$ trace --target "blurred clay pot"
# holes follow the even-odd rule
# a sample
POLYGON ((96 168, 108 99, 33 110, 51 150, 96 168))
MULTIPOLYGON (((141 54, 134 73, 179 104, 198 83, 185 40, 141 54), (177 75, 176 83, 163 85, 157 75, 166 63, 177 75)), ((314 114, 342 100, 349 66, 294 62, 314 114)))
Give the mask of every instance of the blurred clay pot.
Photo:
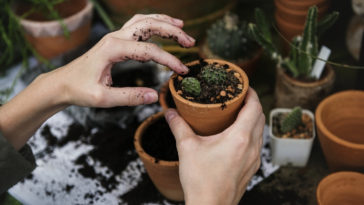
POLYGON ((159 94, 159 103, 164 111, 170 108, 176 108, 176 107, 173 100, 171 93, 169 89, 169 81, 168 81, 164 83, 160 89, 159 94))
MULTIPOLYGON (((225 102, 225 106, 222 110, 222 104, 202 104, 190 101, 177 94, 174 84, 174 80, 177 76, 176 74, 172 75, 169 81, 169 88, 176 106, 179 113, 187 122, 193 129, 197 134, 205 136, 209 135, 216 134, 224 130, 234 122, 239 111, 242 106, 244 100, 249 87, 249 81, 247 76, 245 72, 238 66, 229 62, 223 60, 209 59, 203 60, 209 64, 216 63, 222 65, 228 65, 230 69, 234 70, 240 74, 240 80, 243 86, 242 92, 237 96, 230 100, 225 102)), ((188 66, 194 65, 200 63, 200 61, 196 60, 185 65, 188 66)))
POLYGON ((364 187, 364 175, 360 173, 354 172, 338 172, 331 174, 326 177, 322 179, 317 188, 316 193, 317 201, 318 205, 326 205, 341 204, 360 205, 364 204, 364 193, 363 195, 364 187))
MULTIPOLYGON (((39 54, 45 58, 50 59, 68 51, 70 51, 86 43, 89 37, 91 25, 92 13, 93 4, 89 1, 85 0, 67 0, 64 2, 59 4, 54 8, 58 12, 64 23, 70 32, 69 38, 65 37, 63 27, 58 20, 48 20, 40 13, 34 13, 25 19, 20 19, 20 24, 24 29, 26 38, 39 54)), ((28 10, 29 10, 29 5, 25 5, 19 4, 16 9, 18 15, 20 15, 28 10)))
POLYGON ((315 115, 316 119, 316 124, 319 140, 329 168, 333 171, 342 170, 364 171, 364 91, 356 91, 352 90, 350 91, 345 91, 334 94, 328 97, 321 102, 317 108, 315 115))
POLYGON ((320 80, 309 82, 300 81, 288 75, 282 68, 278 67, 277 70, 275 90, 276 107, 291 108, 297 106, 314 111, 319 102, 324 98, 330 94, 334 86, 335 74, 333 69, 330 65, 326 65, 325 69, 320 80))
POLYGON ((249 59, 236 59, 232 60, 228 59, 223 59, 223 58, 219 56, 214 54, 210 49, 206 41, 199 47, 199 56, 204 59, 206 58, 213 59, 217 59, 226 60, 237 65, 244 70, 249 77, 252 75, 257 68, 257 64, 259 60, 263 53, 263 49, 261 48, 257 48, 259 49, 255 50, 253 56, 249 59))
POLYGON ((330 3, 329 0, 306 0, 302 1, 294 0, 275 0, 274 2, 276 7, 275 14, 275 18, 278 28, 283 35, 287 40, 291 41, 293 37, 302 33, 304 29, 304 25, 306 20, 307 13, 310 7, 314 5, 318 6, 318 16, 319 20, 322 16, 324 16, 329 7, 330 3))
POLYGON ((113 21, 118 24, 123 24, 134 15, 139 13, 142 14, 165 14, 183 20, 185 24, 184 29, 188 34, 196 38, 201 37, 208 25, 207 24, 223 16, 225 12, 233 8, 237 1, 235 0, 214 0, 216 1, 204 0, 197 1, 193 0, 176 0, 172 1, 168 0, 137 0, 139 1, 131 0, 103 0, 106 6, 111 12, 110 14, 113 21))
POLYGON ((134 136, 134 144, 135 148, 145 167, 149 176, 154 184, 161 194, 162 194, 167 198, 174 201, 184 201, 184 195, 181 184, 179 178, 179 161, 166 161, 157 159, 145 152, 145 151, 141 144, 144 137, 149 137, 144 131, 149 127, 154 125, 152 124, 159 119, 164 117, 164 112, 160 112, 146 119, 138 128, 134 136))

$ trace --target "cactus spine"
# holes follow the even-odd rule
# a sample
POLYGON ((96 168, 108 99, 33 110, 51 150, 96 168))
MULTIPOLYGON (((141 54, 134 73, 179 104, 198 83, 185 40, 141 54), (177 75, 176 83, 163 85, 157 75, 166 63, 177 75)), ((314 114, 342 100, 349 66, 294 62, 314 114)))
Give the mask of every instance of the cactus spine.
POLYGON ((299 107, 295 107, 283 120, 281 124, 281 131, 284 133, 286 133, 294 129, 299 125, 302 123, 302 109, 299 107))
POLYGON ((201 71, 201 77, 207 84, 212 85, 223 84, 226 82, 227 78, 227 71, 222 67, 218 65, 213 65, 209 64, 209 65, 204 66, 201 71))
POLYGON ((319 22, 317 22, 317 16, 318 10, 316 6, 314 6, 309 8, 304 30, 302 36, 298 36, 293 39, 289 57, 283 58, 274 44, 270 32, 270 27, 263 13, 260 9, 255 9, 255 14, 256 24, 250 23, 248 27, 250 35, 255 38, 258 43, 271 55, 272 59, 277 61, 278 65, 290 71, 294 77, 309 77, 316 57, 318 53, 318 35, 322 33, 327 29, 334 24, 337 19, 339 14, 338 12, 334 12, 328 15, 319 22))
POLYGON ((207 43, 209 48, 211 52, 223 58, 233 60, 238 59, 247 55, 253 45, 254 45, 251 39, 247 35, 247 26, 245 22, 239 22, 238 16, 234 14, 228 13, 221 19, 216 22, 208 29, 207 34, 207 43))
POLYGON ((182 80, 182 90, 188 94, 193 96, 197 96, 200 95, 201 91, 201 88, 200 83, 196 78, 192 77, 187 77, 182 80))

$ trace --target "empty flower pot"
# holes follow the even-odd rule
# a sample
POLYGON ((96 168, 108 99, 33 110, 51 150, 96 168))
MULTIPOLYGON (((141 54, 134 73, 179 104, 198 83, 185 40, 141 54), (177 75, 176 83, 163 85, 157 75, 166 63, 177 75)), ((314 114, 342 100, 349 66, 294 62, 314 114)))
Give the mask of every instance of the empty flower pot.
POLYGON ((359 91, 351 90, 349 91, 343 91, 332 95, 323 100, 318 106, 315 114, 316 118, 316 124, 319 140, 328 166, 332 171, 343 170, 364 171, 364 91, 359 91))
POLYGON ((326 177, 322 179, 317 188, 316 193, 317 201, 318 205, 348 204, 349 205, 360 205, 364 204, 364 193, 363 195, 364 187, 364 175, 360 173, 354 172, 338 172, 331 174, 326 177))
MULTIPOLYGON (((312 133, 312 137, 307 139, 303 139, 283 138, 278 137, 273 134, 273 117, 280 113, 288 113, 292 111, 292 109, 282 108, 277 108, 270 111, 270 126, 269 130, 270 136, 270 142, 272 153, 272 160, 274 164, 281 165, 289 165, 293 166, 300 167, 306 166, 311 152, 313 142, 316 135, 314 127, 313 126, 312 133)), ((303 110, 302 112, 310 116, 312 120, 312 124, 314 121, 314 116, 312 112, 308 110, 303 110)))
POLYGON ((184 195, 181 184, 179 178, 179 161, 169 161, 161 160, 147 153, 142 145, 142 141, 148 137, 148 133, 145 132, 150 126, 154 126, 154 123, 158 120, 164 117, 163 112, 160 112, 146 119, 138 128, 134 136, 134 144, 135 148, 145 167, 150 178, 156 187, 162 195, 171 200, 176 201, 180 201, 184 200, 184 195))
MULTIPOLYGON (((64 24, 70 32, 69 38, 64 35, 64 29, 58 20, 47 20, 41 15, 37 13, 24 19, 20 19, 20 23, 25 31, 25 37, 40 55, 48 59, 50 59, 64 53, 72 50, 87 42, 91 27, 92 11, 93 5, 90 1, 84 0, 72 0, 74 1, 67 0, 55 6, 55 9, 62 18, 64 24)), ((20 15, 30 9, 21 4, 17 7, 17 12, 20 15)))

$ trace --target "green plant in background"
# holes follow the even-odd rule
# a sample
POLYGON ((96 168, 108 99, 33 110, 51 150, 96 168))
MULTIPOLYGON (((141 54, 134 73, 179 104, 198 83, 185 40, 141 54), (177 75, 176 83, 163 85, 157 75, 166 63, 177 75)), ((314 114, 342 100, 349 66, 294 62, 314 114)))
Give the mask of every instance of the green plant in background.
POLYGON ((223 84, 227 79, 227 71, 222 67, 218 65, 214 65, 208 64, 201 69, 201 77, 207 84, 212 85, 223 84))
POLYGON ((305 25, 303 34, 295 37, 292 42, 289 57, 282 57, 282 55, 273 41, 270 29, 270 24, 268 23, 264 14, 260 9, 255 9, 255 16, 256 24, 250 23, 249 28, 250 35, 254 37, 257 42, 268 52, 273 60, 277 61, 278 65, 289 71, 293 77, 298 78, 300 77, 305 78, 309 78, 313 65, 318 53, 318 36, 335 23, 339 14, 338 12, 334 12, 326 16, 319 22, 317 20, 318 10, 316 6, 314 6, 309 9, 305 25))
POLYGON ((232 60, 241 58, 245 56, 249 56, 252 49, 254 49, 255 43, 249 37, 247 34, 248 31, 246 22, 240 22, 237 15, 231 13, 227 13, 223 18, 217 21, 208 29, 207 34, 207 42, 208 46, 212 53, 219 56, 223 58, 232 60))
POLYGON ((182 80, 182 90, 188 94, 193 96, 197 96, 200 95, 201 91, 201 88, 200 83, 197 78, 191 77, 187 77, 182 80))
POLYGON ((301 124, 302 124, 302 110, 300 107, 296 107, 282 120, 281 127, 281 131, 284 133, 286 133, 296 128, 297 127, 301 124))

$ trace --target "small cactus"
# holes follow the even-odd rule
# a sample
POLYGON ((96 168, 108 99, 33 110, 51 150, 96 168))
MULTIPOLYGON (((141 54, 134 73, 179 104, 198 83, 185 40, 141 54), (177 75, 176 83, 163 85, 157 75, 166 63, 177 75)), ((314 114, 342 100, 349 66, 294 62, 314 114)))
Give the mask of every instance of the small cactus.
POLYGON ((204 66, 201 71, 201 77, 207 84, 212 85, 223 84, 226 82, 227 78, 227 71, 222 67, 218 65, 213 65, 209 64, 209 65, 204 66))
POLYGON ((186 93, 193 96, 197 96, 200 95, 201 91, 201 88, 200 83, 196 78, 192 77, 187 77, 182 80, 182 90, 186 93))
POLYGON ((254 44, 247 36, 247 27, 246 23, 239 23, 238 16, 234 14, 229 13, 224 16, 224 18, 219 20, 211 26, 207 32, 207 42, 208 46, 212 53, 226 59, 233 60, 238 59, 247 55, 251 48, 254 44))
POLYGON ((282 120, 281 127, 281 131, 284 133, 286 133, 292 130, 302 123, 302 110, 300 107, 296 107, 282 120))

